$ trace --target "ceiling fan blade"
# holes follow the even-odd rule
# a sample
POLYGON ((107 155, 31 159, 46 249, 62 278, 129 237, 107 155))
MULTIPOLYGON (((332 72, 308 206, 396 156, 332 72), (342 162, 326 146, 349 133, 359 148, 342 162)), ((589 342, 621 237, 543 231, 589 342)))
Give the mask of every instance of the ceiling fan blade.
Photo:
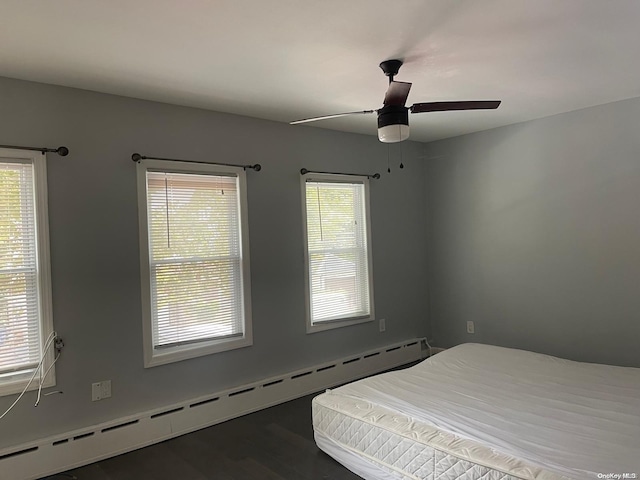
POLYGON ((416 113, 440 111, 465 110, 488 109, 496 109, 500 105, 501 101, 447 101, 445 102, 436 102, 418 103, 411 106, 410 109, 411 113, 416 113))
POLYGON ((408 82, 403 82, 391 81, 390 83, 384 99, 384 106, 393 105, 404 106, 409 94, 412 84, 408 82))
POLYGON ((292 125, 306 123, 321 120, 336 118, 346 116, 360 114, 367 114, 374 113, 376 110, 366 110, 362 111, 358 111, 341 113, 329 115, 315 117, 288 122, 292 125))

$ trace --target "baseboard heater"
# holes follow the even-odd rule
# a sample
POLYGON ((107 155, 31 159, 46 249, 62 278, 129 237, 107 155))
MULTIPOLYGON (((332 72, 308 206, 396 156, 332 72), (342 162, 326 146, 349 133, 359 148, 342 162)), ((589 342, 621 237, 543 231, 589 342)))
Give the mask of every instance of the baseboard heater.
POLYGON ((0 451, 0 470, 2 478, 17 480, 30 480, 55 474, 169 439, 265 408, 394 367, 422 359, 421 339, 414 339, 379 348, 300 370, 196 398, 190 400, 43 439, 0 451))

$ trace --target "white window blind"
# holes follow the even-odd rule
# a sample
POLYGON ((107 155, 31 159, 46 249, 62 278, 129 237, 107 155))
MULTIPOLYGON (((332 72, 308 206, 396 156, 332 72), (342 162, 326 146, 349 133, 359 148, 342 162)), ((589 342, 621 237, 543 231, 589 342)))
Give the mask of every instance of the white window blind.
POLYGON ((153 349, 158 350, 215 339, 239 337, 243 336, 244 316, 242 249, 238 176, 147 171, 147 195, 153 349))
POLYGON ((32 372, 40 361, 42 350, 41 309, 39 298, 36 213, 35 206, 34 165, 30 162, 10 161, 0 158, 0 383, 11 381, 17 376, 32 372))
POLYGON ((309 309, 311 324, 347 319, 367 317, 371 314, 370 275, 367 217, 365 195, 365 183, 327 182, 310 180, 305 182, 308 261, 309 309))

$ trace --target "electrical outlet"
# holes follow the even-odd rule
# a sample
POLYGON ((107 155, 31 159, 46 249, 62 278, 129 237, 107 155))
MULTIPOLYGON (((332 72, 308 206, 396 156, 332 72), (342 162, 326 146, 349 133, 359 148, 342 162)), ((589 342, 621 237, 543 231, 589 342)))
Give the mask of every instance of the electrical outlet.
POLYGON ((386 320, 383 318, 379 320, 379 330, 380 332, 384 332, 386 329, 386 320))
POLYGON ((472 334, 476 333, 475 332, 474 322, 472 321, 467 321, 467 333, 472 334))
POLYGON ((101 382, 92 383, 92 401, 98 401, 107 398, 111 398, 111 380, 106 380, 101 382))

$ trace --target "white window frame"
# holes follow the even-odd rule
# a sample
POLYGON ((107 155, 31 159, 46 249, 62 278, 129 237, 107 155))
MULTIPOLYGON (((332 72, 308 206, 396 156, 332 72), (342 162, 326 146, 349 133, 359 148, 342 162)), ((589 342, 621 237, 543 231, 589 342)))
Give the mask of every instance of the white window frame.
MULTIPOLYGON (((34 202, 36 229, 36 259, 40 333, 40 350, 41 359, 46 341, 54 331, 51 286, 50 250, 49 239, 46 155, 40 152, 5 148, 0 148, 0 163, 15 161, 33 164, 34 182, 34 202)), ((33 368, 23 373, 0 380, 0 397, 21 392, 26 386, 33 374, 33 368)), ((48 388, 56 385, 53 341, 50 348, 45 352, 41 369, 42 375, 49 370, 48 374, 42 386, 48 388)), ((36 375, 28 390, 39 389, 40 375, 36 375)))
POLYGON ((318 173, 309 173, 301 176, 304 253, 305 273, 306 330, 308 334, 374 321, 375 320, 373 272, 372 252, 369 177, 357 175, 324 174, 318 173), (311 316, 311 294, 310 271, 310 261, 308 237, 306 188, 308 182, 345 183, 362 183, 364 187, 364 214, 366 225, 368 274, 368 279, 370 310, 369 315, 360 317, 348 317, 313 323, 311 316))
POLYGON ((141 280, 144 357, 144 367, 147 368, 244 347, 252 346, 252 326, 250 268, 246 174, 243 168, 197 163, 145 159, 137 163, 138 201, 140 240, 141 280), (147 191, 147 170, 171 173, 196 174, 215 174, 230 175, 238 177, 240 218, 240 231, 242 255, 242 280, 244 303, 244 321, 242 337, 225 338, 201 341, 193 344, 178 345, 160 350, 154 348, 153 339, 150 256, 148 228, 147 191))

